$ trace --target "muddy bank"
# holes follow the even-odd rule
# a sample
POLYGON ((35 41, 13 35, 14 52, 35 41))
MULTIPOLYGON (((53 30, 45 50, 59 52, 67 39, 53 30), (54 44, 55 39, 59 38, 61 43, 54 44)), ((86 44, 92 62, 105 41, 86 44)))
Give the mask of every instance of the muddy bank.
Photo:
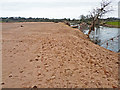
POLYGON ((87 36, 77 29, 74 29, 62 23, 49 23, 45 22, 43 23, 39 23, 35 22, 37 23, 3 23, 3 45, 2 43, 3 48, 2 50, 3 54, 2 56, 3 58, 2 63, 3 67, 2 74, 2 79, 4 84, 2 86, 5 88, 28 88, 32 87, 45 88, 100 88, 114 88, 118 87, 118 54, 114 52, 110 51, 90 42, 87 38, 87 36), (20 26, 23 25, 23 27, 20 26))

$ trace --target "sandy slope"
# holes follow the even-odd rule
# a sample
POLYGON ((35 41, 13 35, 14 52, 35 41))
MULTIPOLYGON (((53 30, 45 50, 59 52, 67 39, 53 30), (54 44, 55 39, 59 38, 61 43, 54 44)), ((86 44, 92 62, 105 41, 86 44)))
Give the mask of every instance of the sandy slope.
POLYGON ((16 88, 25 88, 37 86, 39 88, 61 88, 66 87, 71 88, 95 88, 99 87, 106 88, 113 88, 117 87, 118 83, 118 57, 116 53, 110 51, 98 46, 87 40, 85 35, 77 29, 73 29, 61 23, 4 23, 3 26, 3 75, 3 81, 2 85, 3 87, 16 88), (20 27, 20 25, 22 25, 25 27, 20 27))

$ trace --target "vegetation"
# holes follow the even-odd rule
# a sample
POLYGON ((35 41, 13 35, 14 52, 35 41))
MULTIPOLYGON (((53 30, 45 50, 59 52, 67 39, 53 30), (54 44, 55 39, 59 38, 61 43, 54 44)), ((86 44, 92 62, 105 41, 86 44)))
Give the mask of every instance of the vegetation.
POLYGON ((90 28, 88 34, 88 38, 89 36, 89 34, 96 29, 94 28, 97 27, 99 27, 100 23, 100 18, 106 14, 107 13, 113 10, 110 8, 111 1, 107 0, 102 0, 100 7, 99 7, 95 9, 94 8, 92 12, 90 12, 90 15, 89 15, 91 19, 92 19, 90 28), (96 25, 97 23, 97 26, 96 25))
POLYGON ((115 26, 120 26, 120 22, 118 21, 113 21, 111 22, 107 22, 104 24, 115 26))
MULTIPOLYGON (((0 22, 55 22, 55 23, 67 21, 67 22, 75 24, 79 24, 83 22, 88 23, 86 24, 91 25, 92 20, 93 19, 88 16, 89 15, 86 16, 82 15, 81 14, 80 19, 74 19, 76 18, 72 19, 68 18, 60 19, 56 19, 42 18, 36 18, 28 17, 30 18, 20 17, 0 17, 0 22)), ((100 19, 100 20, 102 23, 107 24, 107 22, 118 22, 120 19, 111 17, 112 18, 100 19)))
POLYGON ((42 18, 36 18, 28 17, 30 18, 20 17, 1 17, 0 19, 2 19, 2 22, 55 22, 56 23, 66 21, 70 21, 70 19, 65 19, 67 18, 61 19, 56 19, 42 18))

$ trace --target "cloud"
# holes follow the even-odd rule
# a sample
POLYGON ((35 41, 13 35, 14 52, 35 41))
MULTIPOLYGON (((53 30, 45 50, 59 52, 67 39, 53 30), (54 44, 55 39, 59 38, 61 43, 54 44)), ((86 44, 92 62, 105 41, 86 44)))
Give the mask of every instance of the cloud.
MULTIPOLYGON (((1 0, 2 10, 2 16, 15 16, 32 17, 39 17, 56 18, 63 18, 67 17, 73 18, 77 18, 80 17, 78 16, 82 14, 86 15, 89 14, 89 10, 90 11, 94 8, 99 6, 100 2, 100 0, 81 0, 83 1, 79 0, 28 0, 30 1, 24 0, 1 0)), ((116 10, 117 6, 116 4, 117 4, 116 0, 114 0, 113 4, 112 5, 116 10)), ((114 11, 114 16, 117 16, 117 11, 114 11)))
POLYGON ((84 1, 78 0, 28 0, 30 1, 26 0, 1 0, 2 4, 4 2, 99 2, 101 0, 90 0, 92 1, 88 0, 82 0, 84 1))

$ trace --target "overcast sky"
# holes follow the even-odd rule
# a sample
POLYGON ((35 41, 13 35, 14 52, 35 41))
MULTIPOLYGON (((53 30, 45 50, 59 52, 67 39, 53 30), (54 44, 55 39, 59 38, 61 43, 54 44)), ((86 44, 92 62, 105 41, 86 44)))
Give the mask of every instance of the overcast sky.
MULTIPOLYGON (((83 14, 85 15, 89 14, 89 10, 90 11, 94 8, 98 7, 100 5, 100 1, 102 0, 0 0, 1 7, 0 8, 0 14, 1 14, 0 16, 5 17, 19 17, 17 16, 26 17, 30 17, 51 18, 79 18, 79 16, 83 14)), ((120 0, 112 0, 112 4, 111 4, 114 10, 113 12, 107 14, 105 17, 118 17, 118 3, 120 0)))

